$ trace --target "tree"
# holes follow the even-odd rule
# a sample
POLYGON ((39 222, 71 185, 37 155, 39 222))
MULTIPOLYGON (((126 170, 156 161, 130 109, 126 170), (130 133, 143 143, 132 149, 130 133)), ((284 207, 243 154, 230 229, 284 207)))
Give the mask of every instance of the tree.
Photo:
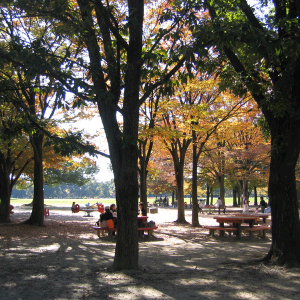
MULTIPOLYGON (((189 11, 189 5, 184 7, 176 3, 164 4, 160 5, 155 3, 144 4, 143 0, 131 0, 127 2, 103 1, 58 1, 53 2, 43 1, 30 2, 24 1, 19 1, 20 5, 32 15, 43 15, 49 20, 53 20, 56 26, 53 31, 62 37, 68 35, 70 40, 77 42, 78 47, 84 46, 86 51, 80 59, 71 57, 69 62, 76 61, 77 76, 55 71, 49 63, 44 70, 45 74, 56 73, 58 79, 73 92, 81 96, 81 100, 92 101, 97 105, 105 131, 108 144, 116 188, 116 197, 118 209, 118 231, 114 269, 136 269, 138 265, 138 241, 136 217, 137 213, 138 191, 137 169, 138 161, 137 149, 139 114, 139 108, 154 90, 168 82, 168 91, 172 91, 172 84, 169 80, 185 62, 186 57, 190 57, 189 45, 180 39, 184 30, 184 21, 189 11), (157 19, 156 27, 161 29, 154 31, 150 28, 143 31, 145 5, 154 12, 164 13, 157 19), (150 71, 151 79, 146 83, 142 81, 150 71), (171 36, 175 41, 171 43, 165 43, 171 36), (118 124, 121 117, 122 127, 118 124), (142 86, 145 92, 140 94, 142 86)), ((70 55, 76 55, 76 51, 70 51, 70 55)))
POLYGON ((170 99, 163 104, 160 109, 161 121, 160 127, 157 131, 162 139, 165 149, 168 150, 173 162, 178 194, 178 216, 177 223, 186 223, 184 207, 184 173, 185 159, 188 148, 192 141, 192 138, 190 134, 189 129, 186 125, 187 119, 189 116, 188 109, 184 110, 186 99, 177 94, 174 97, 177 101, 170 99))
MULTIPOLYGON (((192 222, 193 226, 199 226, 198 215, 197 184, 198 164, 200 156, 204 150, 207 142, 219 129, 228 119, 233 118, 240 113, 241 107, 242 109, 249 100, 236 97, 227 91, 222 93, 221 92, 218 86, 218 82, 210 76, 207 77, 200 74, 200 81, 198 76, 198 78, 192 82, 192 86, 187 86, 186 92, 188 95, 189 103, 192 107, 190 124, 192 129, 192 143, 193 147, 192 156, 192 201, 193 205, 192 218, 192 222)), ((224 189, 220 189, 220 196, 224 203, 224 189)))
MULTIPOLYGON (((41 75, 34 70, 31 65, 33 57, 33 54, 38 56, 44 54, 42 50, 43 41, 52 42, 56 42, 47 35, 48 26, 46 22, 42 27, 35 18, 22 18, 19 13, 11 10, 1 9, 3 31, 1 31, 2 48, 1 50, 4 55, 5 62, 10 64, 12 71, 8 72, 3 71, 3 81, 5 81, 5 89, 10 90, 12 95, 9 99, 17 109, 27 123, 27 131, 33 151, 34 163, 34 193, 32 213, 26 223, 43 225, 44 213, 43 178, 43 151, 44 133, 41 127, 49 126, 49 121, 53 116, 56 109, 62 98, 62 94, 57 86, 57 82, 52 78, 41 75), (19 56, 20 61, 15 60, 19 56)), ((52 43, 52 53, 54 51, 52 43)), ((40 61, 35 62, 40 64, 40 61)))
POLYGON ((272 211, 272 244, 266 259, 281 264, 288 263, 292 264, 300 261, 300 230, 298 206, 295 179, 295 167, 299 156, 300 146, 300 88, 298 83, 300 78, 299 34, 300 32, 299 25, 300 9, 297 1, 290 0, 266 1, 260 2, 258 11, 251 7, 246 0, 234 1, 224 1, 205 1, 205 6, 208 10, 211 18, 207 20, 206 37, 203 33, 202 27, 198 36, 199 46, 207 37, 210 41, 205 46, 217 47, 219 52, 220 72, 226 78, 235 83, 236 91, 240 93, 248 89, 261 109, 269 126, 271 134, 271 154, 269 188, 269 194, 272 211))
POLYGON ((230 164, 228 176, 234 179, 240 183, 242 192, 248 197, 248 187, 251 182, 255 183, 255 187, 264 185, 266 186, 265 173, 264 171, 269 167, 269 160, 270 144, 263 139, 263 136, 260 128, 254 124, 256 119, 250 118, 243 118, 243 124, 233 136, 231 140, 227 140, 226 146, 230 164))
POLYGON ((6 223, 10 221, 10 203, 11 193, 13 188, 30 163, 33 161, 33 155, 28 136, 22 131, 23 121, 17 113, 15 108, 10 104, 4 102, 8 100, 10 93, 0 94, 1 99, 0 110, 1 119, 0 128, 1 132, 0 137, 0 195, 1 200, 0 207, 0 222, 6 223))
MULTIPOLYGON (((44 74, 50 64, 53 72, 63 69, 66 73, 72 65, 67 59, 67 54, 73 46, 72 42, 59 47, 62 37, 53 35, 52 31, 56 24, 51 24, 46 21, 41 23, 41 20, 35 17, 29 17, 23 16, 21 11, 17 10, 2 8, 0 12, 2 16, 1 28, 1 46, 0 50, 3 57, 2 80, 2 93, 10 92, 10 96, 9 100, 14 106, 23 120, 23 128, 29 136, 30 143, 33 149, 34 165, 34 193, 32 211, 30 218, 25 223, 33 225, 43 225, 44 215, 43 172, 43 146, 51 147, 49 143, 44 144, 45 136, 56 142, 54 149, 60 152, 64 155, 68 155, 72 152, 82 153, 82 145, 77 141, 81 139, 81 133, 72 134, 64 132, 66 142, 61 146, 62 135, 60 131, 60 136, 55 132, 58 122, 52 119, 58 109, 64 106, 68 106, 65 100, 65 92, 61 83, 50 74, 44 74), (9 65, 10 69, 6 68, 5 65, 9 65)), ((88 145, 88 148, 93 149, 94 147, 88 145)))
POLYGON ((144 203, 144 207, 147 207, 147 180, 148 170, 147 168, 149 163, 154 141, 153 136, 153 129, 155 125, 155 120, 158 107, 158 103, 161 95, 158 95, 154 98, 153 94, 147 103, 145 102, 144 106, 141 110, 143 114, 139 130, 138 152, 139 160, 139 166, 138 171, 139 169, 140 189, 140 201, 144 203))

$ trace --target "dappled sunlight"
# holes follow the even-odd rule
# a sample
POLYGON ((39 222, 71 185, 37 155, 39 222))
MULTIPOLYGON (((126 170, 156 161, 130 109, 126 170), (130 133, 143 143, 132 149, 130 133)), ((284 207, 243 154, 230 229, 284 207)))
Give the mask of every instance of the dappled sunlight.
MULTIPOLYGON (((243 235, 239 240, 234 236, 210 237, 207 230, 200 227, 194 228, 188 224, 181 225, 171 222, 166 222, 167 218, 160 224, 159 219, 160 214, 155 215, 155 221, 158 226, 153 237, 139 238, 139 271, 112 272, 110 268, 113 263, 116 240, 110 237, 98 238, 91 228, 96 219, 79 216, 65 216, 66 211, 60 216, 58 212, 46 221, 46 227, 39 227, 14 224, 0 227, 0 261, 1 267, 0 282, 1 296, 7 299, 30 299, 33 291, 39 292, 39 299, 54 299, 58 300, 73 299, 163 299, 173 300, 190 299, 223 299, 225 294, 227 299, 296 299, 299 291, 300 270, 266 266, 258 262, 268 252, 270 245, 270 235, 265 239, 255 238, 251 239, 243 235)), ((210 217, 201 222, 215 222, 210 217)))

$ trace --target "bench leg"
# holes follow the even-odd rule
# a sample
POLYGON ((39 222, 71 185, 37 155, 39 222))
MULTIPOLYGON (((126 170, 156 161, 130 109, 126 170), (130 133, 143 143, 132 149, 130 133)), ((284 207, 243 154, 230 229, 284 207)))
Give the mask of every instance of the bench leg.
POLYGON ((262 230, 262 238, 265 238, 266 236, 266 230, 262 230))
POLYGON ((210 235, 214 237, 214 229, 210 229, 210 235))

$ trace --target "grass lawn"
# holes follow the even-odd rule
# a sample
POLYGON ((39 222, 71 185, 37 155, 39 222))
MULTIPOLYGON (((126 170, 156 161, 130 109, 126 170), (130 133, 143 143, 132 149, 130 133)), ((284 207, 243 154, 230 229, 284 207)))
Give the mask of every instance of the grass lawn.
MULTIPOLYGON (((87 198, 83 198, 79 199, 44 199, 45 205, 60 206, 71 206, 73 202, 80 205, 80 206, 84 206, 86 204, 90 203, 90 205, 95 204, 98 202, 103 204, 105 205, 116 204, 116 199, 114 198, 100 198, 96 199, 87 198)), ((32 199, 25 199, 11 198, 11 205, 19 205, 30 204, 32 201, 32 199)), ((153 202, 152 197, 148 198, 149 202, 151 203, 153 202)))
MULTIPOLYGON (((58 206, 71 206, 73 202, 80 205, 80 206, 84 206, 85 204, 90 203, 90 205, 95 204, 98 202, 103 204, 105 205, 116 204, 116 202, 115 198, 100 198, 96 199, 86 198, 82 198, 80 199, 45 199, 45 204, 47 205, 58 206)), ((14 205, 22 205, 31 203, 32 199, 25 199, 11 198, 11 204, 14 205)), ((233 201, 232 197, 228 197, 224 199, 227 206, 232 206, 233 201)), ((155 199, 155 197, 148 197, 148 202, 152 204, 155 199)), ((254 205, 254 197, 249 197, 250 205, 254 205)), ((190 198, 186 198, 183 200, 189 204, 190 202, 190 198)), ((214 198, 214 200, 213 204, 215 204, 218 198, 214 198)), ((169 197, 169 202, 171 205, 171 201, 169 197)), ((259 200, 258 198, 258 202, 259 204, 259 200)))
MULTIPOLYGON (((80 205, 80 206, 84 206, 85 204, 90 203, 91 205, 97 203, 97 202, 101 203, 105 205, 109 205, 117 202, 114 198, 100 198, 98 199, 45 199, 44 201, 46 205, 59 206, 71 206, 73 202, 80 205)), ((22 199, 12 198, 11 200, 11 204, 14 205, 21 205, 28 204, 32 202, 32 199, 22 199)))

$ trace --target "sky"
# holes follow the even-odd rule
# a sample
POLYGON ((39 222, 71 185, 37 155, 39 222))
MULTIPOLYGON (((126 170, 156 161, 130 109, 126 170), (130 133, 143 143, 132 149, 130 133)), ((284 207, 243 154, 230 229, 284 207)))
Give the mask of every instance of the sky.
MULTIPOLYGON (((79 121, 72 125, 72 127, 82 130, 91 135, 93 135, 97 133, 97 131, 103 131, 103 128, 102 123, 100 118, 97 114, 93 119, 79 121)), ((98 155, 96 159, 96 157, 92 157, 92 159, 96 160, 96 164, 100 169, 100 171, 95 177, 96 180, 102 182, 109 181, 113 178, 113 174, 109 167, 110 163, 110 159, 100 155, 98 155)), ((107 143, 104 136, 101 137, 93 140, 91 142, 96 144, 99 150, 108 153, 108 148, 107 143)))

